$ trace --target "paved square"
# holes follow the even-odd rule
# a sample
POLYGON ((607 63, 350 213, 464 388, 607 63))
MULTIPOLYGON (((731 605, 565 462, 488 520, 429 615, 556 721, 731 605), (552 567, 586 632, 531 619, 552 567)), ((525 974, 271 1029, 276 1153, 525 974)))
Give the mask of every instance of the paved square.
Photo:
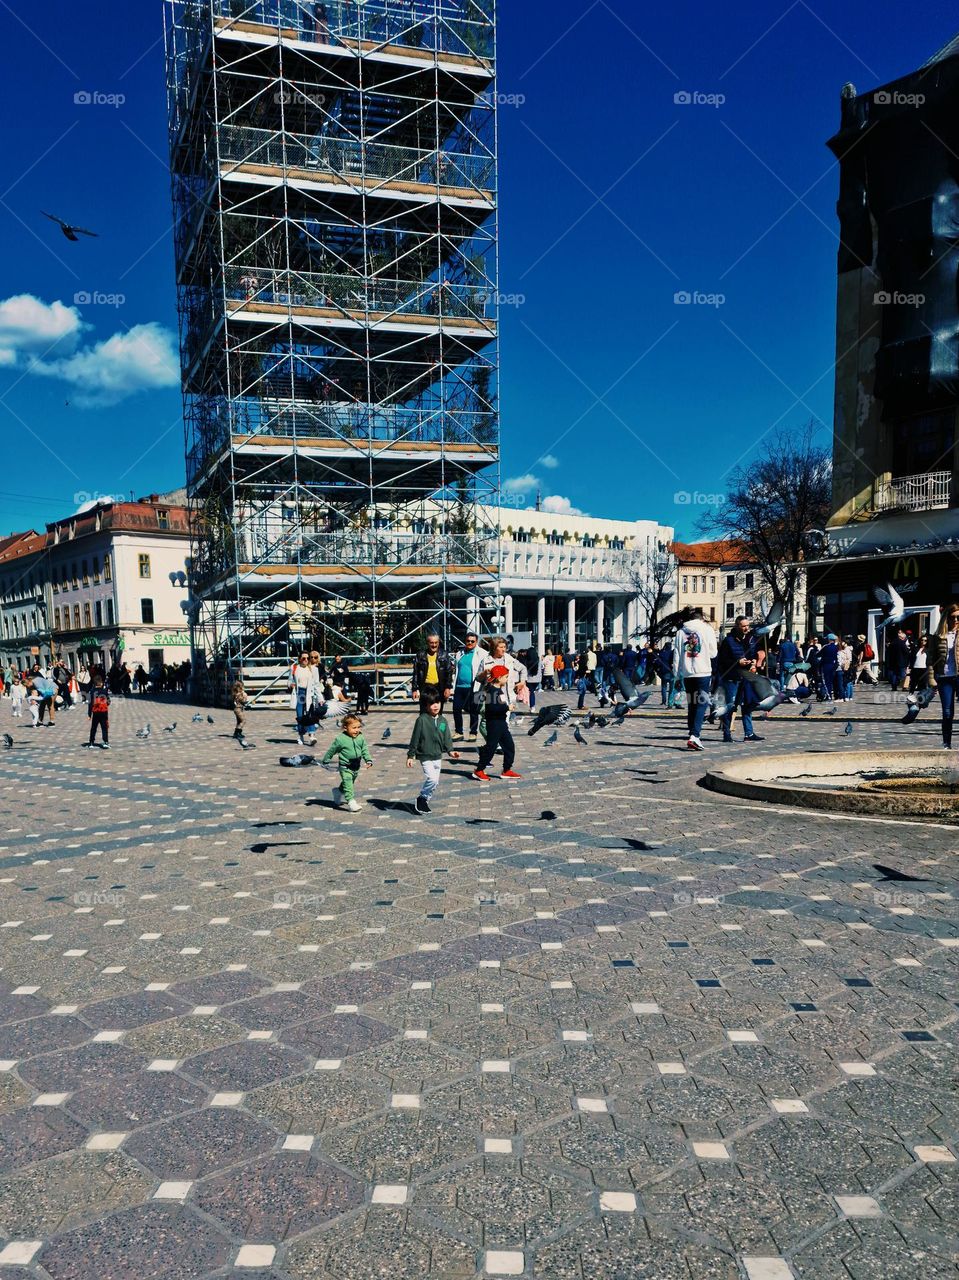
MULTIPOLYGON (((278 767, 296 747, 284 712, 251 713, 248 752, 234 745, 226 712, 194 726, 187 708, 118 700, 112 709, 111 753, 83 751, 83 711, 63 713, 52 731, 13 726, 0 831, 0 1265, 17 1275, 85 1280, 156 1274, 158 1240, 167 1272, 188 1279, 249 1272, 308 1280, 522 1276, 554 1280, 908 1277, 955 1275, 959 1105, 954 1086, 959 1027, 956 827, 818 814, 720 797, 698 786, 709 764, 744 752, 849 746, 843 722, 784 711, 756 724, 766 743, 725 746, 708 730, 704 755, 687 754, 682 716, 653 709, 577 743, 568 728, 550 748, 516 728, 522 784, 477 784, 468 777, 476 747, 446 766, 430 817, 410 813, 416 775, 404 767, 408 712, 374 712, 366 724, 376 767, 359 778, 359 813, 333 809, 327 771, 278 767), (881 886, 874 861, 922 878, 881 886), (178 731, 137 741, 135 728, 177 719, 178 731)), ((934 719, 905 730, 882 705, 852 711, 855 747, 936 746, 934 719)))

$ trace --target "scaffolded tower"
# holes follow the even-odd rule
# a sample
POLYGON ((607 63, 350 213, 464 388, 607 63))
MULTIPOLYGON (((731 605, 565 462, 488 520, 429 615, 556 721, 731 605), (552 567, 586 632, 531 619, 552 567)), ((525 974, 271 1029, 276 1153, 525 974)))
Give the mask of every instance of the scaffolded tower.
POLYGON ((498 484, 495 0, 165 0, 170 139, 188 482, 195 527, 191 583, 199 648, 244 670, 274 660, 307 638, 325 653, 366 653, 378 662, 410 654, 428 625, 448 634, 488 599, 497 564, 497 530, 486 523, 498 484))

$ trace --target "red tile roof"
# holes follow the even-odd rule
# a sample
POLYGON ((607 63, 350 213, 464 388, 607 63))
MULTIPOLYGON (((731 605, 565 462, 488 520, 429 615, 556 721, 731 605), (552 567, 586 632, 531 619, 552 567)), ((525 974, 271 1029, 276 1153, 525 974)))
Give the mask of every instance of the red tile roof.
POLYGON ((732 540, 717 540, 688 544, 674 541, 670 545, 670 549, 680 565, 701 565, 705 567, 719 567, 750 564, 752 562, 747 550, 742 544, 732 540))

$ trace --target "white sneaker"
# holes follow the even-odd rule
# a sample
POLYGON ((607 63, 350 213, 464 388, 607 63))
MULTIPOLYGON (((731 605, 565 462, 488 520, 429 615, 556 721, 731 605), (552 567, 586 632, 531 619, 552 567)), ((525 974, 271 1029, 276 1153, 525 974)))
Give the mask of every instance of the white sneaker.
POLYGON ((346 809, 351 812, 360 812, 361 806, 354 800, 350 800, 345 806, 346 809))
POLYGON ((334 804, 338 807, 342 805, 343 799, 341 788, 338 786, 332 789, 332 796, 334 804))

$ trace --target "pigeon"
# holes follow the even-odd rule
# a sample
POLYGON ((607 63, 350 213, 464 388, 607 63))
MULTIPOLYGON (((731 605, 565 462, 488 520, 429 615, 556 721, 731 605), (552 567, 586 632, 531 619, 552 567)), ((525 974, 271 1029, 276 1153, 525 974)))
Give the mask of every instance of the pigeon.
POLYGON ((917 704, 909 705, 906 712, 901 721, 902 724, 907 725, 911 724, 917 719, 921 709, 917 704))
POLYGON ((208 724, 213 725, 216 723, 212 715, 207 715, 206 719, 208 724))
POLYGON ((800 713, 800 717, 803 718, 809 716, 812 710, 812 703, 807 703, 807 704, 800 713))
POLYGON ((281 756, 279 760, 280 766, 291 768, 306 767, 304 766, 318 765, 319 761, 313 755, 305 754, 297 754, 292 756, 281 756))
POLYGON ((177 727, 177 722, 173 722, 173 724, 164 728, 164 732, 171 733, 171 734, 175 732, 177 727))
POLYGON ((544 747, 549 747, 555 745, 559 737, 558 731, 554 730, 544 742, 544 747))
POLYGON ((388 726, 383 731, 381 736, 382 740, 388 740, 391 736, 391 730, 388 726))
POLYGON ((835 715, 837 710, 836 706, 832 706, 824 713, 827 715, 835 715))
POLYGON ((78 233, 89 237, 98 238, 98 234, 78 226, 66 222, 60 218, 45 211, 41 211, 44 215, 59 225, 62 232, 67 239, 73 242, 78 242, 78 233))
POLYGON ((140 739, 145 740, 150 737, 152 731, 152 727, 149 723, 142 728, 136 731, 136 737, 140 739))
POLYGON ((245 751, 256 749, 256 744, 246 741, 246 739, 241 737, 238 740, 241 749, 245 751))
POLYGON ((557 815, 552 811, 547 809, 542 811, 540 816, 539 821, 551 821, 555 820, 557 815))
POLYGON ((907 695, 907 712, 900 723, 909 724, 914 722, 922 710, 926 708, 935 696, 935 689, 929 688, 907 695))
POLYGON ((528 736, 532 736, 539 730, 547 726, 558 726, 565 725, 570 720, 572 713, 570 707, 560 704, 551 704, 540 707, 531 727, 528 731, 528 736))
POLYGON ((590 712, 587 718, 586 728, 591 728, 595 727, 604 728, 608 726, 609 722, 608 718, 604 716, 600 716, 590 712))
POLYGON ((874 869, 881 873, 881 882, 904 882, 927 883, 925 879, 912 876, 881 864, 872 864, 874 869))
POLYGON ((782 623, 785 611, 783 603, 777 601, 772 606, 761 625, 754 628, 754 634, 759 635, 768 635, 778 627, 782 623))
POLYGON ((579 743, 584 746, 588 745, 588 741, 577 726, 574 730, 574 739, 579 743))
POLYGON ((192 723, 200 723, 203 721, 203 717, 202 713, 197 713, 192 716, 192 723))
POLYGON ((848 736, 853 733, 853 725, 851 721, 847 721, 844 728, 844 734, 848 736))
POLYGON ((5 732, 2 736, 3 748, 8 749, 12 748, 14 744, 14 740, 11 734, 5 732))
POLYGON ((259 822, 251 824, 253 828, 257 829, 278 826, 298 826, 303 825, 298 822, 291 820, 278 820, 271 822, 259 822))

